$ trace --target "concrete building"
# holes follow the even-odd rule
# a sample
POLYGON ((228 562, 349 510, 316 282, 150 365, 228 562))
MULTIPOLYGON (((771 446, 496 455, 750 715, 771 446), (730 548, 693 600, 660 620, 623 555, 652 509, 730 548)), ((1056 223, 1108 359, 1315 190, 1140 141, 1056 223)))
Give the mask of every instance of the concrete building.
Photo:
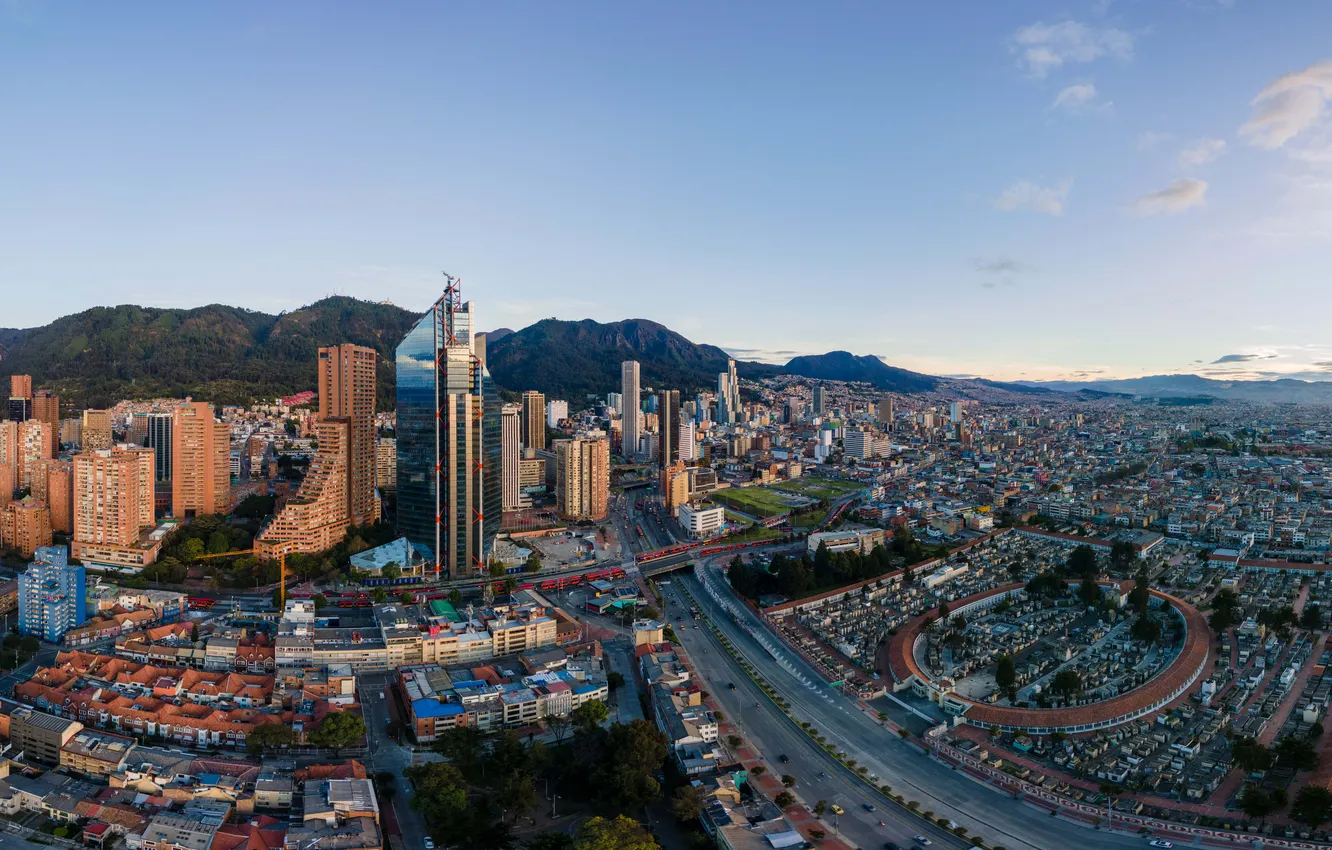
POLYGON ((27 707, 17 707, 9 715, 10 740, 16 751, 20 750, 29 758, 53 765, 61 764, 61 750, 85 727, 80 722, 40 712, 27 707))
POLYGON ((154 450, 155 480, 165 484, 172 480, 172 432, 174 417, 169 413, 148 413, 145 418, 145 430, 143 446, 154 450))
POLYGON ((0 543, 17 550, 23 558, 31 558, 43 547, 49 546, 53 542, 49 508, 46 503, 29 496, 21 500, 7 503, 0 511, 0 543))
POLYGON ((876 416, 879 422, 891 427, 894 417, 894 402, 892 396, 885 396, 879 400, 876 406, 876 416))
POLYGON ((626 459, 636 456, 642 431, 642 419, 640 393, 640 364, 636 361, 623 361, 621 367, 622 391, 622 453, 626 459))
POLYGON ((696 440, 695 424, 692 418, 685 418, 680 424, 678 430, 679 454, 678 459, 683 462, 689 462, 699 459, 699 455, 696 440))
POLYGON ((536 391, 525 391, 522 397, 521 414, 521 440, 523 445, 538 450, 546 449, 546 404, 544 394, 536 391))
POLYGON ((563 400, 549 400, 546 405, 546 422, 547 426, 552 428, 557 427, 560 422, 569 418, 569 409, 568 402, 563 400))
POLYGON ((843 438, 843 453, 845 457, 860 460, 868 459, 874 457, 874 435, 861 428, 847 428, 843 438))
POLYGON ((48 546, 39 547, 34 554, 36 559, 19 578, 19 629, 22 634, 31 635, 53 642, 59 642, 66 632, 87 620, 85 595, 86 579, 83 565, 69 565, 67 547, 48 546))
POLYGON ((708 503, 694 503, 686 502, 678 506, 677 517, 681 525, 691 538, 698 539, 710 538, 719 534, 725 520, 724 508, 720 505, 708 503))
POLYGON ((555 441, 557 506, 561 516, 568 519, 602 519, 607 515, 610 474, 609 440, 602 438, 577 437, 573 439, 555 441))
POLYGON ((503 510, 508 511, 518 510, 522 505, 520 478, 523 442, 522 437, 524 410, 521 405, 509 404, 502 407, 502 472, 503 510))
POLYGON ((316 425, 319 447, 297 495, 289 499, 279 512, 266 523, 254 540, 255 548, 266 558, 275 558, 282 552, 314 553, 327 550, 342 540, 349 525, 347 488, 349 484, 347 469, 350 459, 351 422, 346 418, 325 418, 316 425))
POLYGON ((59 750, 59 763, 62 768, 91 776, 107 776, 120 770, 125 764, 127 758, 138 743, 132 738, 91 729, 80 729, 59 750))
POLYGON ((680 460, 678 442, 680 399, 679 390, 663 390, 658 393, 658 415, 659 450, 658 462, 663 470, 680 460))
POLYGON ((347 419, 348 425, 345 497, 349 522, 356 525, 369 525, 378 518, 375 501, 375 462, 376 352, 370 348, 348 344, 319 348, 318 357, 318 420, 334 418, 347 419))
POLYGON ((51 457, 55 458, 59 455, 60 407, 59 397, 50 390, 42 389, 36 391, 32 398, 32 418, 43 423, 52 436, 51 457))
POLYGON ((92 451, 111 448, 113 441, 111 415, 109 410, 88 409, 82 412, 82 439, 81 448, 85 451, 92 451))
POLYGON ((376 485, 381 492, 392 493, 396 491, 397 468, 396 438, 386 437, 377 439, 376 448, 376 485))
POLYGON ((155 498, 154 449, 117 449, 89 451, 75 456, 73 463, 73 536, 71 548, 73 557, 86 562, 108 562, 118 565, 143 566, 154 562, 158 546, 139 547, 141 532, 155 526, 155 498))
POLYGON ((174 516, 181 518, 217 513, 227 510, 230 499, 229 452, 229 430, 226 424, 215 420, 212 405, 200 402, 188 402, 176 408, 172 424, 172 508, 174 516))
POLYGON ((47 504, 50 512, 50 521, 53 532, 73 534, 73 471, 71 462, 49 459, 41 462, 33 477, 32 495, 47 504))
POLYGON ((820 416, 824 415, 826 408, 826 392, 824 386, 820 384, 814 387, 812 393, 812 398, 811 413, 816 416, 820 416))
POLYGON ((32 379, 30 375, 10 375, 10 392, 9 397, 14 398, 31 399, 33 395, 32 379))

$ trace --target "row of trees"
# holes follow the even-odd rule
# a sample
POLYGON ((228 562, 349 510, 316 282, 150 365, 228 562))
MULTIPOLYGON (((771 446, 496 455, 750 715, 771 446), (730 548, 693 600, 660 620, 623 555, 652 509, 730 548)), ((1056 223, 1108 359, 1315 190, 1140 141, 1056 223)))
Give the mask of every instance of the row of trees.
POLYGON ((793 557, 782 554, 776 555, 767 570, 759 566, 743 564, 737 556, 730 564, 729 579, 736 592, 751 599, 774 593, 797 598, 826 589, 875 578, 900 568, 904 569, 903 580, 909 583, 915 579, 910 566, 943 553, 947 550, 920 544, 907 527, 899 527, 888 544, 876 546, 868 555, 855 550, 833 553, 822 543, 812 556, 806 553, 793 557))

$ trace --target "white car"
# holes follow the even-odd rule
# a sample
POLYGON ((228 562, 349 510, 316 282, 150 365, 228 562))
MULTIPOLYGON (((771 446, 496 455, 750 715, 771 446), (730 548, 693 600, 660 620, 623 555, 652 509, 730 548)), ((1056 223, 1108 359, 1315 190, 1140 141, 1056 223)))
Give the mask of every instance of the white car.
POLYGON ((932 845, 932 841, 928 838, 922 835, 913 835, 913 840, 922 846, 928 846, 932 845))
POLYGON ((1173 848, 1174 846, 1172 842, 1160 839, 1149 841, 1149 846, 1156 848, 1173 848))
POLYGON ((424 838, 424 846, 425 850, 435 850, 435 845, 431 837, 428 836, 424 838))

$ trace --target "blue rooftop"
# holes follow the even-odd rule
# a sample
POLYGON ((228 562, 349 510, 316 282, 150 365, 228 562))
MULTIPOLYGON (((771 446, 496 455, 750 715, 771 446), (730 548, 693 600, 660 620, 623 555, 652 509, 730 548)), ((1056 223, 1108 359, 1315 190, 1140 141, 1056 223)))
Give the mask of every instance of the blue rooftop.
POLYGON ((463 713, 463 709, 460 705, 441 702, 427 697, 413 701, 412 705, 415 716, 420 717, 442 717, 459 715, 463 713))

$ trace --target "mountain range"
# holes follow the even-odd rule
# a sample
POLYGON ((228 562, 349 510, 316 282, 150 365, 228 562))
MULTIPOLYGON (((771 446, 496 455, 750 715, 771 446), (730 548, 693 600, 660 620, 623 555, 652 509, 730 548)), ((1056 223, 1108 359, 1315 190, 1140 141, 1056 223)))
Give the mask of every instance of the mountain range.
MULTIPOLYGON (((0 329, 0 376, 31 373, 37 386, 53 388, 72 409, 108 405, 122 398, 181 397, 189 395, 219 404, 245 404, 255 399, 278 397, 314 387, 317 347, 348 342, 373 348, 379 353, 377 397, 381 409, 393 409, 394 348, 420 314, 391 305, 335 296, 277 316, 218 304, 186 310, 126 306, 92 308, 34 329, 0 329)), ((654 321, 634 319, 606 323, 547 319, 518 330, 499 328, 487 334, 487 363, 498 384, 510 393, 530 389, 573 401, 619 389, 621 361, 640 361, 640 386, 677 388, 687 395, 716 387, 716 375, 726 369, 730 355, 720 347, 695 343, 654 321)), ((789 375, 811 379, 861 382, 886 392, 999 401, 1074 393, 1088 399, 1117 395, 1135 398, 1209 398, 1246 401, 1332 403, 1332 384, 1291 380, 1224 382, 1187 374, 1086 382, 1006 382, 928 375, 890 366, 878 357, 835 351, 820 355, 801 355, 782 365, 736 360, 737 374, 750 380, 789 375)))

